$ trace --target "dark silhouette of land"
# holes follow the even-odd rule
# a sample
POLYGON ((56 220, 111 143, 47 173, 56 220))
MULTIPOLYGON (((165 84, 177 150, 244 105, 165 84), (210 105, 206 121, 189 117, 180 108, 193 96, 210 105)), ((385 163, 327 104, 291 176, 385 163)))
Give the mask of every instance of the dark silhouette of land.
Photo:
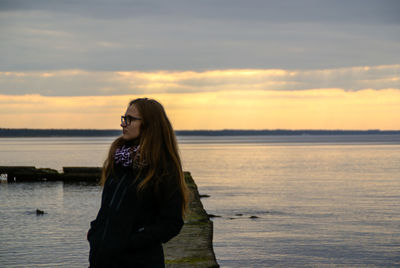
MULTIPOLYGON (((263 135, 276 136, 323 135, 387 135, 400 134, 400 130, 284 130, 280 129, 274 130, 237 130, 225 129, 223 130, 179 130, 175 131, 177 136, 259 136, 263 135)), ((121 130, 106 129, 102 130, 92 129, 16 129, 0 128, 0 137, 115 137, 121 135, 121 130)))

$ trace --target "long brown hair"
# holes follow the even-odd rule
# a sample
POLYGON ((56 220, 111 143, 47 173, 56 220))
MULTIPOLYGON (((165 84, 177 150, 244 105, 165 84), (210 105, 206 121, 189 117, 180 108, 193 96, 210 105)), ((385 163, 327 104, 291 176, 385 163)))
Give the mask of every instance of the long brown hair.
MULTIPOLYGON (((142 191, 152 185, 156 187, 161 179, 167 179, 171 181, 163 181, 164 184, 177 185, 182 198, 182 215, 184 215, 187 207, 188 197, 188 189, 185 181, 178 149, 176 137, 171 124, 162 105, 154 99, 142 98, 138 98, 130 102, 128 106, 134 105, 139 112, 142 118, 140 127, 139 146, 140 162, 146 162, 146 168, 142 169, 139 175, 145 177, 140 182, 137 187, 138 192, 142 191), (162 176, 167 174, 170 176, 162 176)), ((103 186, 109 176, 114 170, 114 163, 113 159, 116 149, 122 146, 126 142, 121 136, 112 143, 109 151, 108 156, 104 163, 102 175, 100 182, 103 186)))

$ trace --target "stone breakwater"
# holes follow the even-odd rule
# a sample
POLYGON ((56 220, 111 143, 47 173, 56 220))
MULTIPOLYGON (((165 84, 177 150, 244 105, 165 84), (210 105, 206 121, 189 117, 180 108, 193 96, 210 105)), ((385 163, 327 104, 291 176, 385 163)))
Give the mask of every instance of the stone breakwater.
MULTIPOLYGON (((213 249, 212 241, 213 237, 213 224, 203 207, 197 187, 190 173, 185 171, 185 179, 190 191, 190 199, 189 208, 185 219, 185 223, 179 235, 164 245, 166 268, 187 268, 191 267, 196 268, 209 268, 220 267, 217 263, 213 249)), ((80 182, 97 183, 101 175, 101 168, 95 167, 64 167, 62 172, 53 169, 45 168, 36 168, 32 166, 0 166, 1 181, 10 183, 44 181, 62 181, 67 183, 80 182)))

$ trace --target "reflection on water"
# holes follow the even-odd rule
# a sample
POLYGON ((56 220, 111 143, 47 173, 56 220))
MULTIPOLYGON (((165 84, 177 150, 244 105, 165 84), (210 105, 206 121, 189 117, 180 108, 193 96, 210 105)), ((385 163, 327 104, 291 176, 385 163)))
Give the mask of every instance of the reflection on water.
POLYGON ((1 226, 0 237, 1 244, 0 259, 0 267, 32 267, 36 266, 45 267, 87 267, 88 246, 85 237, 88 226, 88 220, 95 216, 101 189, 97 186, 88 186, 70 185, 59 182, 40 182, 36 183, 1 184, 0 189, 1 210, 0 217, 1 226), (36 215, 36 209, 44 210, 45 214, 41 215, 36 215))
MULTIPOLYGON (((218 142, 217 138, 200 142, 181 141, 181 151, 185 169, 191 171, 201 193, 211 195, 201 200, 209 213, 222 216, 214 219, 214 247, 219 264, 223 267, 266 267, 343 266, 396 267, 400 265, 400 146, 397 142, 331 143, 276 143, 247 141, 245 137, 229 142, 218 142)), ((93 185, 65 184, 58 182, 42 182, 38 183, 0 184, 0 267, 87 267, 88 245, 86 241, 86 232, 99 207, 101 188, 93 185), (47 213, 38 217, 35 212, 38 207, 47 213)), ((61 169, 62 166, 100 166, 113 138, 65 138, 39 139, 0 139, 0 158, 2 165, 31 165, 61 169)))
POLYGON ((287 267, 322 266, 326 265, 345 266, 397 267, 400 263, 400 146, 383 144, 299 144, 189 144, 182 146, 186 169, 190 170, 199 186, 200 192, 212 195, 208 198, 202 200, 208 212, 222 217, 214 218, 215 226, 214 248, 221 267, 263 267, 276 266, 287 267), (257 219, 249 219, 255 215, 257 219))

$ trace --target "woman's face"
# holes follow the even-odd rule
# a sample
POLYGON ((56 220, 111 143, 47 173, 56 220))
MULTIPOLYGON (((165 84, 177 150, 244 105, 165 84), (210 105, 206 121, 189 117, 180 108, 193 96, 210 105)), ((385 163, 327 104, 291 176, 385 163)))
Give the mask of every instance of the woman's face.
POLYGON ((132 140, 138 138, 140 135, 140 127, 142 122, 142 118, 140 113, 139 113, 138 109, 136 109, 134 105, 130 105, 132 106, 129 106, 125 114, 125 122, 122 122, 121 125, 123 133, 123 134, 122 138, 126 140, 132 140))

